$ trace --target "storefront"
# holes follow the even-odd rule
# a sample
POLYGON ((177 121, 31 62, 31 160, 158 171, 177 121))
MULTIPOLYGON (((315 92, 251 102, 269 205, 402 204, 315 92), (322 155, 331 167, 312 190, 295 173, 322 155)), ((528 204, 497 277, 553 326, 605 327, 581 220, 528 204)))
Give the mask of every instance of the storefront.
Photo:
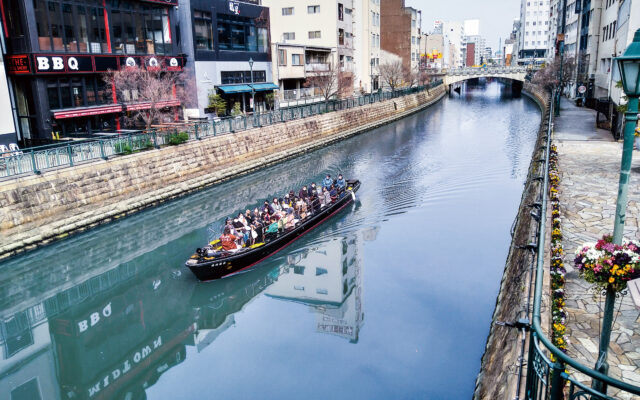
POLYGON ((48 0, 12 0, 3 4, 8 30, 6 38, 8 54, 5 65, 14 91, 19 129, 23 137, 33 144, 50 141, 57 131, 59 136, 87 136, 98 132, 113 131, 123 128, 120 118, 126 106, 116 101, 114 88, 107 85, 102 77, 109 70, 116 70, 125 66, 144 66, 149 64, 170 70, 178 70, 184 67, 184 57, 178 55, 178 45, 174 39, 176 35, 176 0, 104 0, 100 2, 48 0))
MULTIPOLYGON (((183 38, 182 50, 190 61, 194 62, 192 70, 197 88, 197 109, 190 110, 191 115, 201 117, 206 116, 205 110, 208 106, 209 93, 219 94, 226 103, 227 114, 238 104, 242 111, 266 110, 272 106, 268 94, 279 87, 270 82, 272 75, 269 29, 270 20, 268 7, 260 6, 258 1, 241 2, 224 0, 180 0, 180 15, 183 38)), ((191 69, 191 63, 186 66, 191 69)))

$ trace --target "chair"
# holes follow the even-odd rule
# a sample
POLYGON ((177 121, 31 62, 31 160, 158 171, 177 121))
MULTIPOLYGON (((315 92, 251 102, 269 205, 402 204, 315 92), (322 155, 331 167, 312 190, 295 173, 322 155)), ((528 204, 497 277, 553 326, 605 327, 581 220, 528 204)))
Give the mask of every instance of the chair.
POLYGON ((9 146, 9 152, 10 150, 13 154, 14 155, 19 155, 23 154, 19 147, 16 143, 10 143, 9 146))

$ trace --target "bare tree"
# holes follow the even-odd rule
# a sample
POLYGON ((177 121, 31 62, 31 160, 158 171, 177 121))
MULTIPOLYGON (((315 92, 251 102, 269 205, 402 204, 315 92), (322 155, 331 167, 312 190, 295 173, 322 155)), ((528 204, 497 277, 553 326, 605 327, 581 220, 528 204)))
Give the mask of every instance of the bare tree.
POLYGON ((352 78, 339 69, 332 60, 332 62, 327 63, 325 68, 314 68, 306 79, 304 86, 307 87, 314 87, 321 92, 322 96, 326 103, 331 97, 338 96, 347 89, 352 82, 352 78))
POLYGON ((415 69, 409 67, 405 67, 404 69, 403 67, 403 75, 404 85, 410 88, 411 88, 418 85, 419 83, 419 71, 415 69))
POLYGON ((573 80, 573 75, 574 77, 576 67, 575 58, 571 57, 564 58, 562 65, 562 76, 560 76, 560 58, 557 57, 534 74, 532 81, 535 84, 545 88, 545 89, 550 90, 560 85, 564 87, 573 80))
POLYGON ((402 61, 398 60, 394 61, 390 61, 382 63, 378 67, 380 76, 385 83, 393 90, 400 86, 404 77, 404 71, 402 61))
POLYGON ((190 89, 193 85, 188 79, 186 71, 167 71, 160 68, 145 68, 137 66, 128 66, 116 71, 109 71, 102 77, 112 91, 115 87, 117 102, 129 105, 127 112, 124 117, 126 126, 133 126, 143 123, 146 129, 150 128, 152 124, 172 119, 174 115, 174 107, 189 103, 192 98, 189 94, 194 92, 190 89))

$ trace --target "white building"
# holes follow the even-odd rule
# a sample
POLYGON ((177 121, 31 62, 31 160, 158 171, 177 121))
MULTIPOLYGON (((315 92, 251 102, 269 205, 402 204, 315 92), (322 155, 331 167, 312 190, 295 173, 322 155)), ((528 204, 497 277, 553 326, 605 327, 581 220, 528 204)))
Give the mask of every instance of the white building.
POLYGON ((421 31, 421 11, 413 8, 407 7, 411 12, 411 47, 410 51, 411 55, 411 68, 414 70, 418 69, 420 62, 420 53, 421 31))
POLYGON ((549 17, 549 10, 550 6, 548 0, 521 0, 520 19, 519 46, 518 63, 522 65, 535 64, 540 64, 544 63, 546 57, 548 45, 549 17))
POLYGON ((376 90, 380 87, 379 82, 379 75, 377 67, 380 65, 380 0, 354 0, 354 9, 353 13, 354 25, 354 47, 355 79, 354 86, 356 91, 367 92, 371 92, 376 90))
POLYGON ((280 86, 281 100, 291 97, 298 99, 306 79, 309 75, 326 71, 330 64, 338 68, 349 77, 353 78, 355 69, 354 54, 354 0, 322 1, 301 3, 294 0, 263 0, 262 5, 270 8, 270 29, 272 45, 274 81, 280 86))
POLYGON ((470 19, 468 20, 464 20, 463 24, 464 30, 466 36, 475 36, 480 35, 480 20, 478 19, 470 19))
POLYGON ((442 29, 445 40, 445 47, 444 60, 453 60, 452 65, 448 65, 446 66, 456 68, 464 66, 465 60, 463 56, 463 50, 466 45, 464 38, 464 27, 462 23, 458 22, 442 22, 442 29))
POLYGON ((487 61, 486 54, 486 41, 482 36, 478 35, 472 36, 465 36, 465 43, 471 43, 475 44, 474 53, 474 65, 479 65, 487 61))

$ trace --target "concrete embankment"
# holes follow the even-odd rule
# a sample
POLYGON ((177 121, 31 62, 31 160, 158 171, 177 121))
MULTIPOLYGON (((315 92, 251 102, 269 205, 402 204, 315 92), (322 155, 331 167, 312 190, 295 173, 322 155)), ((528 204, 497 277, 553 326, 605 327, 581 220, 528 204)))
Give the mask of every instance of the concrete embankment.
MULTIPOLYGON (((531 319, 528 303, 532 297, 531 279, 535 279, 533 273, 534 253, 524 247, 535 239, 537 232, 537 224, 530 213, 536 209, 530 206, 536 202, 541 191, 542 183, 535 178, 543 175, 543 164, 537 161, 544 157, 543 148, 548 125, 548 95, 526 84, 523 93, 537 102, 542 111, 542 119, 535 149, 532 156, 520 205, 512 230, 512 242, 510 246, 491 324, 490 331, 481 364, 481 369, 477 378, 474 399, 512 399, 516 397, 522 345, 522 335, 520 330, 495 324, 498 322, 514 322, 522 318, 531 319)), ((526 360, 522 364, 526 370, 526 360)), ((527 348, 525 344, 525 358, 527 348)))
POLYGON ((182 144, 77 166, 14 179, 0 184, 0 258, 4 258, 130 214, 157 204, 316 149, 404 117, 429 106, 444 96, 443 85, 434 89, 363 106, 236 133, 207 138, 182 144))

